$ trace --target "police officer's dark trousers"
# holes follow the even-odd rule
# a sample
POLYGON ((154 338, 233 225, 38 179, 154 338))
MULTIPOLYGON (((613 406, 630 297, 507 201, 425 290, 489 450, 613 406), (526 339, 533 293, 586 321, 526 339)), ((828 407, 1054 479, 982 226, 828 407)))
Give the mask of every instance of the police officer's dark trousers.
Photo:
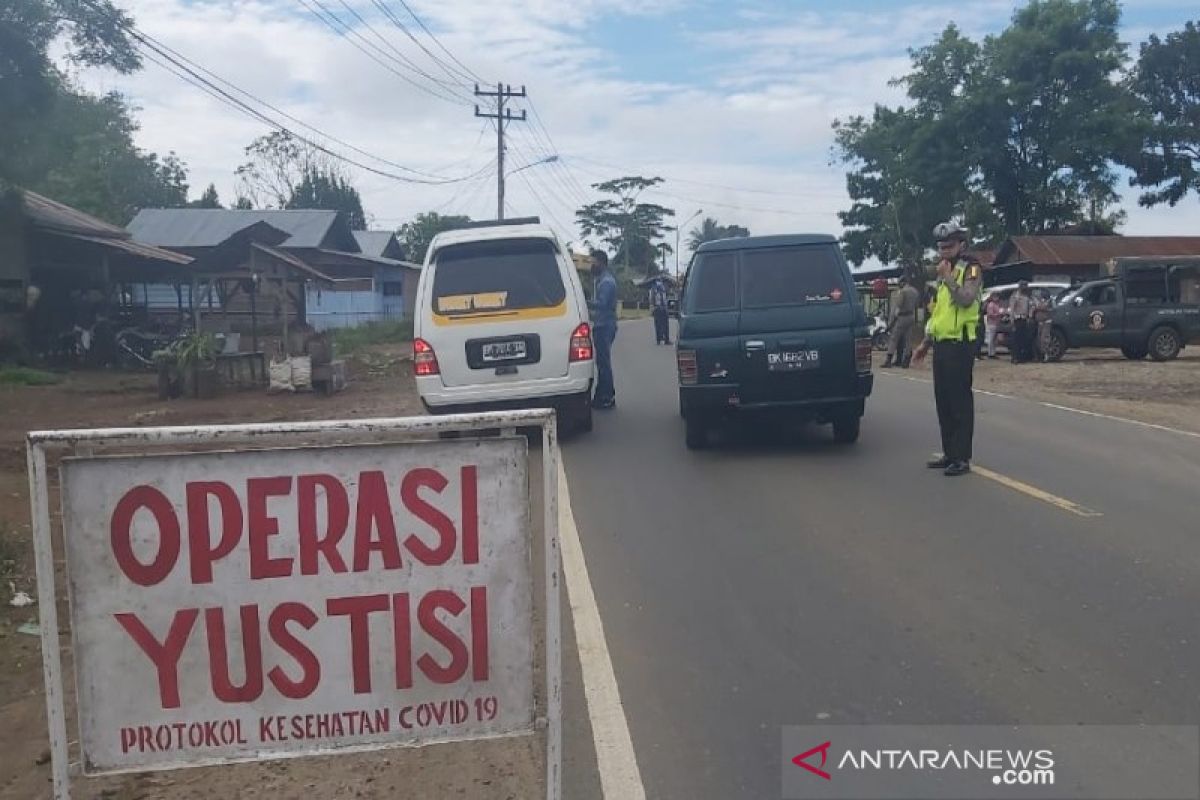
POLYGON ((950 462, 971 461, 973 448, 974 406, 972 387, 975 356, 975 344, 970 341, 942 341, 934 343, 933 354, 933 372, 935 396, 944 456, 950 462))

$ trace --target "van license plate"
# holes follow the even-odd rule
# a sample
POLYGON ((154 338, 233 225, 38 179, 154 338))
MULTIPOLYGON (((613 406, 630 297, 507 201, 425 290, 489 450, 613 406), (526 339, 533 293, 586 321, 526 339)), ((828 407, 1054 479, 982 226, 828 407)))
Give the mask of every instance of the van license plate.
POLYGON ((796 371, 817 368, 820 364, 820 354, 818 350, 804 350, 800 351, 785 351, 767 354, 768 370, 773 371, 796 371))
POLYGON ((482 358, 484 362, 493 362, 514 360, 526 358, 526 340, 519 339, 507 341, 482 343, 482 358))

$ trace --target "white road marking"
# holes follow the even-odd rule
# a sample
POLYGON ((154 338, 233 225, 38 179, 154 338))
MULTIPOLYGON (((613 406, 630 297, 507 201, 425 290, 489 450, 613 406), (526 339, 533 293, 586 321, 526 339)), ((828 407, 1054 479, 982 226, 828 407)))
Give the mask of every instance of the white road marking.
MULTIPOLYGON (((974 393, 1011 400, 1026 402, 1052 409, 1096 418, 1128 424, 1192 438, 1200 438, 1200 433, 1118 416, 1110 415, 1063 405, 1017 397, 978 389, 974 389, 974 393)), ((891 377, 918 383, 931 384, 931 380, 890 373, 882 373, 891 377)))
POLYGON ((606 800, 645 800, 645 793, 600 616, 571 506, 568 485, 561 459, 559 465, 559 526, 564 574, 575 629, 585 694, 593 735, 602 792, 606 800))
POLYGON ((1200 438, 1200 433, 1178 429, 1167 426, 1089 411, 1081 409, 1044 402, 1039 402, 1039 405, 1049 408, 1107 420, 1120 422, 1193 438, 1200 438))

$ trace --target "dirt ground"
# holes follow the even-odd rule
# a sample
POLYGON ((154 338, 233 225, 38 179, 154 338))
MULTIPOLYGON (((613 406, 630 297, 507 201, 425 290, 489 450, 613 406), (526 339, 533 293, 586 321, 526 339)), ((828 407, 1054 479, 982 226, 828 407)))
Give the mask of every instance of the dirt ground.
MULTIPOLYGON (((975 388, 1200 433, 1200 345, 1184 350, 1179 358, 1171 362, 1129 361, 1117 350, 1073 350, 1059 363, 1012 365, 1004 353, 997 359, 976 362, 975 388)), ((920 367, 914 366, 910 372, 928 377, 930 366, 927 362, 920 367)))
MULTIPOLYGON (((43 387, 0 387, 0 740, 0 800, 32 800, 50 797, 50 770, 39 637, 17 630, 24 624, 38 622, 37 606, 12 607, 13 594, 23 591, 36 598, 30 531, 24 435, 37 429, 359 418, 421 414, 411 378, 410 346, 376 345, 350 360, 350 387, 331 398, 311 394, 275 395, 252 391, 224 394, 216 401, 158 400, 153 376, 97 372, 71 374, 59 385, 43 387)), ((73 798, 193 800, 203 798, 263 798, 319 800, 326 798, 493 798, 511 800, 537 795, 542 767, 540 738, 493 741, 456 756, 454 744, 326 759, 293 760, 76 781, 73 798)), ((65 609, 60 609, 60 630, 68 627, 65 609)), ((74 725, 68 725, 68 738, 75 737, 74 725)))

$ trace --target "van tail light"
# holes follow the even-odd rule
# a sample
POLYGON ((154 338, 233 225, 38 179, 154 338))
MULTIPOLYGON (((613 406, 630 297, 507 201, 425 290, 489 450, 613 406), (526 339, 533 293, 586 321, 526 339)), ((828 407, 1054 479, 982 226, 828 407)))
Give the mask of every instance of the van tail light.
POLYGON ((581 323, 572 334, 570 342, 569 361, 573 363, 594 360, 594 350, 590 325, 586 323, 581 323))
POLYGON ((414 372, 416 376, 435 376, 440 374, 440 367, 435 353, 431 345, 423 339, 417 338, 413 342, 414 360, 414 372))
POLYGON ((857 370, 861 375, 872 372, 873 352, 873 348, 871 338, 855 338, 855 354, 857 370))
POLYGON ((698 368, 696 351, 692 350, 679 349, 677 352, 677 362, 679 381, 681 385, 695 385, 698 381, 698 368))

